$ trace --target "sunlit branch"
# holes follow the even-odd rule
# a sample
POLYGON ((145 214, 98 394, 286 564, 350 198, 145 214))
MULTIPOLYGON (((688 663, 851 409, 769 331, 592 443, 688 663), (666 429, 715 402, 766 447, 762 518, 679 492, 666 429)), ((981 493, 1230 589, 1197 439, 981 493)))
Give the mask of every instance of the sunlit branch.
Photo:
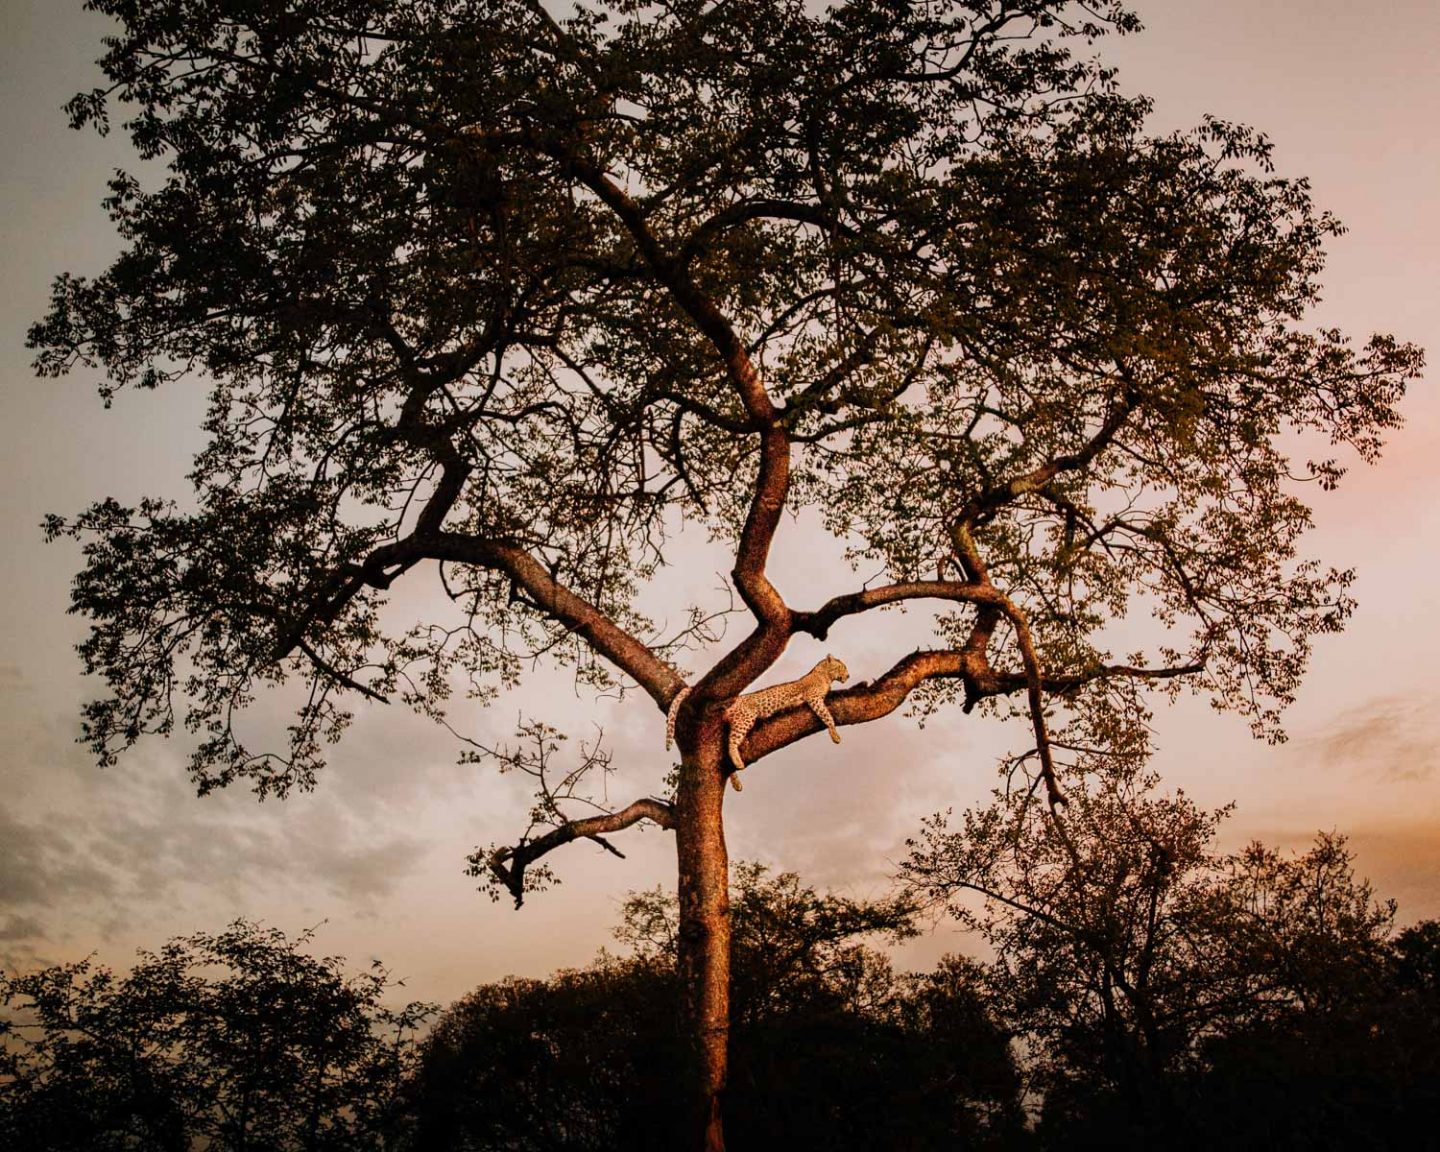
POLYGON ((664 709, 683 685, 682 679, 645 644, 613 622, 605 611, 562 584, 541 562, 520 547, 456 533, 440 533, 419 542, 428 558, 470 563, 504 572, 529 594, 535 605, 586 641, 590 647, 629 675, 664 709))
MULTIPOLYGON (((1024 668, 1030 712, 1048 795, 1052 806, 1065 802, 1054 769, 1043 712, 1043 680, 1038 658, 1025 614, 1007 597, 991 584, 938 581, 918 581, 875 588, 834 598, 817 612, 796 620, 796 628, 823 639, 832 623, 839 618, 891 603, 925 598, 972 603, 997 611, 1010 621, 1014 629, 1024 668)), ((983 647, 968 644, 962 653, 956 654, 968 673, 966 686, 973 692, 993 679, 983 647)))
POLYGON ((673 257, 667 254, 647 224, 642 208, 595 163, 548 142, 538 144, 601 199, 626 227, 655 276, 716 349, 742 401, 752 429, 761 435, 760 467, 738 549, 733 576, 741 597, 757 619, 757 629, 707 676, 702 692, 708 696, 737 693, 779 657, 789 633, 789 609, 765 573, 768 554, 789 490, 790 450, 788 434, 750 356, 727 318, 673 257))
POLYGON ((488 869, 512 895, 518 909, 523 903, 525 869, 536 860, 557 848, 578 839, 591 839, 613 854, 624 857, 603 836, 622 830, 647 819, 667 830, 675 829, 675 814, 671 804, 651 798, 643 798, 616 812, 570 821, 535 839, 495 851, 486 862, 488 869))
MULTIPOLYGON (((838 726, 864 723, 881 718, 898 709, 918 686, 930 679, 962 677, 984 671, 964 653, 952 650, 918 651, 906 656, 878 679, 834 692, 826 697, 826 705, 838 726)), ((824 729, 823 723, 807 706, 780 713, 758 723, 741 747, 747 766, 779 749, 824 729)))

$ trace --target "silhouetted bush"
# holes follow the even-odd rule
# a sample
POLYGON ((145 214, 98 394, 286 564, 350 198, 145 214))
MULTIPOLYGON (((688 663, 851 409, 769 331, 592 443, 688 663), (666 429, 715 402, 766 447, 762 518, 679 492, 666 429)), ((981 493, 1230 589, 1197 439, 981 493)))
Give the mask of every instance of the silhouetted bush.
POLYGON ((217 936, 202 933, 172 940, 156 953, 142 951, 135 967, 123 977, 89 959, 22 975, 0 974, 0 1148, 41 1152, 183 1152, 190 1149, 283 1152, 345 1152, 392 1147, 402 1134, 399 1089, 414 1059, 414 1032, 431 1010, 417 1003, 395 1011, 380 1002, 391 984, 383 967, 347 977, 338 958, 317 959, 300 950, 312 939, 308 931, 292 941, 278 931, 239 920, 217 936))

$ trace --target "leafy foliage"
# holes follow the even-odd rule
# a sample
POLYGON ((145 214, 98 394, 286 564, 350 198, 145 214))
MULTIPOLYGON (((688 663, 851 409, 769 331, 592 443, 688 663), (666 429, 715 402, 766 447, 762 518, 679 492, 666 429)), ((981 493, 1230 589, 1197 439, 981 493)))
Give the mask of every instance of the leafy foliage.
POLYGON ((239 920, 217 936, 203 933, 172 940, 156 953, 142 951, 133 970, 122 976, 86 960, 26 974, 0 974, 0 1144, 39 1152, 268 1148, 278 1152, 388 1148, 399 1133, 399 1089, 415 1058, 414 1034, 433 1008, 416 1002, 397 1009, 384 1003, 393 982, 378 964, 367 973, 346 976, 338 958, 317 959, 305 952, 311 932, 290 940, 278 931, 239 920))

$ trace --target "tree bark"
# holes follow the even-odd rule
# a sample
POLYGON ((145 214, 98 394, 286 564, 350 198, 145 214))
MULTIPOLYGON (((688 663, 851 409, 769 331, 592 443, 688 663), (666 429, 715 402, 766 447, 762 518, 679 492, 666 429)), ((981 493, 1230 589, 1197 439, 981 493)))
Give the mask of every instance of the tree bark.
POLYGON ((702 1152, 724 1152, 722 1110, 727 1074, 728 1053, 731 929, 728 893, 728 858, 722 823, 726 778, 723 759, 723 722, 703 724, 693 753, 683 761, 678 790, 676 825, 679 899, 678 964, 684 1018, 682 1024, 691 1046, 690 1088, 692 1113, 689 1146, 702 1152))

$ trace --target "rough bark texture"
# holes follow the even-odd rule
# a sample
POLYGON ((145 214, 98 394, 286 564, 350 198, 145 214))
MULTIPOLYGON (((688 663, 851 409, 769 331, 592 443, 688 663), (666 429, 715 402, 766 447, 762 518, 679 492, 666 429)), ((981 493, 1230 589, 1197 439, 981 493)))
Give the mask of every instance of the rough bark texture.
POLYGON ((694 1147, 710 1152, 722 1152, 725 1146, 721 1110, 727 1078, 731 936, 728 861, 723 825, 724 780, 722 724, 716 719, 702 727, 699 751, 684 758, 678 795, 677 850, 679 909, 678 961, 686 1031, 692 1040, 695 1075, 691 1078, 695 1122, 691 1130, 694 1147))

